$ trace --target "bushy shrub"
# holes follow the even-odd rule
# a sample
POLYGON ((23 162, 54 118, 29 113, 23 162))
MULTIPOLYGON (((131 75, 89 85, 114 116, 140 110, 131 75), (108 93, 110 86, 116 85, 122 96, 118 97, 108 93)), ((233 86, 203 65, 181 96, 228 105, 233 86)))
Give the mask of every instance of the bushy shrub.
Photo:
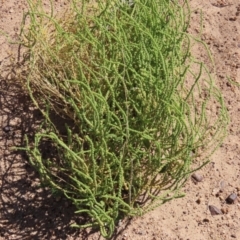
POLYGON ((22 76, 23 83, 37 108, 41 110, 45 120, 34 137, 34 143, 26 137, 27 145, 26 150, 32 163, 38 171, 43 181, 53 189, 60 191, 76 205, 76 214, 87 213, 92 220, 84 226, 98 226, 105 237, 111 236, 118 218, 128 215, 132 216, 140 215, 173 198, 183 196, 179 191, 181 186, 193 170, 191 164, 195 158, 199 161, 199 167, 206 163, 208 157, 220 143, 226 131, 227 115, 221 95, 203 64, 192 59, 190 55, 190 38, 186 32, 189 24, 189 13, 187 4, 181 5, 176 1, 164 0, 136 0, 129 3, 125 1, 73 1, 69 9, 60 16, 44 11, 42 3, 29 1, 29 11, 25 17, 21 35, 23 44, 27 49, 25 62, 27 77, 22 76), (65 121, 65 132, 60 129, 59 123, 52 118, 53 114, 58 115, 65 121), (43 146, 48 143, 52 154, 44 154, 43 146), (200 77, 205 72, 204 78, 200 77))

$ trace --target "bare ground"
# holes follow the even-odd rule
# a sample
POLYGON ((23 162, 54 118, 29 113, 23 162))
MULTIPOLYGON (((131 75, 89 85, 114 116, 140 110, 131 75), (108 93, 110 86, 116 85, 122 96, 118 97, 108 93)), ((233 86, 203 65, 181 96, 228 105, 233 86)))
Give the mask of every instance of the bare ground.
MULTIPOLYGON (((203 176, 203 182, 196 183, 190 178, 183 190, 187 194, 184 198, 172 200, 142 217, 132 219, 118 225, 118 234, 113 238, 120 240, 156 240, 160 239, 167 240, 203 240, 210 239, 217 240, 240 239, 240 201, 236 201, 232 204, 226 203, 226 198, 232 193, 236 193, 240 200, 240 135, 240 95, 239 87, 228 81, 228 76, 232 81, 240 84, 240 5, 239 0, 226 1, 208 0, 190 0, 192 15, 192 22, 189 31, 196 36, 200 36, 208 45, 215 60, 216 68, 216 84, 221 88, 228 110, 231 119, 228 137, 211 158, 211 162, 197 173, 203 176), (223 212, 219 215, 211 215, 209 208, 211 204, 223 212), (202 34, 200 28, 202 23, 202 34)), ((102 239, 97 232, 82 231, 70 228, 70 223, 74 221, 85 221, 74 216, 74 207, 66 200, 59 197, 52 197, 50 190, 41 187, 37 175, 28 163, 25 156, 17 151, 10 151, 10 147, 23 143, 23 134, 32 132, 34 124, 38 121, 39 113, 29 107, 28 100, 21 92, 16 84, 9 84, 9 79, 13 79, 14 73, 11 68, 4 72, 5 66, 11 64, 12 57, 18 56, 18 46, 9 44, 4 36, 0 36, 0 170, 0 239, 102 239)), ((23 11, 27 9, 25 0, 16 0, 10 1, 0 0, 0 30, 8 33, 10 37, 17 40, 23 11)), ((60 10, 66 6, 67 1, 59 0, 54 2, 60 10)), ((207 59, 200 49, 195 48, 195 52, 200 58, 207 59)))

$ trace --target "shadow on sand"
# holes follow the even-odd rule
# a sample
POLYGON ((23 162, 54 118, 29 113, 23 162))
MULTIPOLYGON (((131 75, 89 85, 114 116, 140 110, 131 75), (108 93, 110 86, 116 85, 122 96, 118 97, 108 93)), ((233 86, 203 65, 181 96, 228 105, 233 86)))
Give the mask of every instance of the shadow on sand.
MULTIPOLYGON (((74 213, 76 209, 69 200, 62 196, 57 196, 50 191, 47 187, 42 186, 37 173, 28 162, 27 157, 24 152, 20 151, 11 150, 12 147, 19 146, 24 146, 24 135, 34 136, 34 129, 41 123, 42 119, 41 113, 32 106, 30 100, 22 90, 15 76, 13 67, 7 65, 6 72, 1 65, 0 68, 0 138, 0 233, 0 239, 17 239, 21 240, 30 239, 99 239, 103 239, 97 230, 81 229, 73 228, 69 225, 74 222, 80 224, 86 223, 89 219, 85 216, 79 216, 74 213)), ((121 231, 116 229, 116 233, 112 239, 117 239, 118 236, 132 220, 129 220, 125 225, 121 227, 121 231)))

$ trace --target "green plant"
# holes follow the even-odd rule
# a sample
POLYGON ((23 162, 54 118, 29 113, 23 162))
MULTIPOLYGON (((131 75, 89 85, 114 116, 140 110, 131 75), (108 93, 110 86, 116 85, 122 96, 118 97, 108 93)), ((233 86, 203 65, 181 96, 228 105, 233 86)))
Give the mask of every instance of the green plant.
POLYGON ((113 233, 116 222, 119 218, 128 215, 133 216, 142 214, 169 200, 183 195, 180 191, 182 185, 193 170, 190 165, 196 158, 198 167, 203 166, 224 137, 228 120, 223 100, 204 64, 193 59, 190 54, 191 40, 186 32, 189 24, 189 10, 187 4, 181 5, 175 1, 165 0, 135 0, 133 6, 121 1, 72 1, 71 7, 60 17, 53 14, 54 9, 47 15, 40 0, 36 2, 29 0, 29 10, 24 19, 21 33, 22 43, 27 49, 25 64, 28 74, 22 77, 23 84, 27 89, 36 107, 41 110, 45 120, 34 137, 34 143, 26 139, 26 150, 33 166, 35 166, 44 182, 61 192, 75 204, 77 214, 87 213, 93 220, 81 227, 98 226, 103 237, 110 237, 113 233), (59 130, 59 123, 53 120, 53 113, 66 120, 65 131, 59 130), (43 154, 44 145, 48 142, 55 153, 50 156, 43 154))

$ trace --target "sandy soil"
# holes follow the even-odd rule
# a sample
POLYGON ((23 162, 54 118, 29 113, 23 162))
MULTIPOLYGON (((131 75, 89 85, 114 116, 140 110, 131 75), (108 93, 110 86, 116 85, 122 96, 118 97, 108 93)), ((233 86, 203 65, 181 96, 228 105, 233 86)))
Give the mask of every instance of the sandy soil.
MULTIPOLYGON (((189 31, 196 36, 200 36, 200 25, 202 20, 202 33, 201 37, 208 45, 215 60, 216 68, 216 81, 223 93, 231 120, 228 137, 211 158, 211 163, 196 173, 204 177, 200 183, 190 178, 183 190, 187 194, 184 198, 176 199, 141 217, 119 223, 118 232, 113 239, 124 240, 156 240, 160 239, 167 240, 203 240, 210 239, 217 240, 240 239, 240 191, 240 127, 240 88, 228 81, 228 76, 235 82, 240 84, 240 5, 239 0, 224 1, 210 0, 190 0, 192 15, 192 22, 189 31), (238 198, 232 203, 227 203, 226 198, 234 192, 238 198)), ((0 239, 102 239, 98 232, 81 231, 68 227, 72 221, 82 221, 74 215, 74 207, 67 201, 59 197, 52 197, 51 192, 46 188, 42 189, 35 172, 29 165, 25 157, 18 152, 9 151, 10 147, 21 143, 23 134, 30 133, 38 118, 38 112, 32 110, 28 107, 27 100, 22 94, 17 84, 8 85, 8 80, 14 76, 14 71, 11 67, 4 71, 7 65, 11 64, 12 57, 18 56, 18 48, 8 43, 5 37, 0 35, 0 182, 0 239)), ((11 38, 17 40, 23 11, 27 9, 25 0, 14 0, 10 1, 0 0, 0 30, 8 33, 11 38)), ((64 8, 68 1, 62 0, 55 0, 58 9, 64 8)), ((207 57, 198 48, 194 50, 203 58, 207 57)))

